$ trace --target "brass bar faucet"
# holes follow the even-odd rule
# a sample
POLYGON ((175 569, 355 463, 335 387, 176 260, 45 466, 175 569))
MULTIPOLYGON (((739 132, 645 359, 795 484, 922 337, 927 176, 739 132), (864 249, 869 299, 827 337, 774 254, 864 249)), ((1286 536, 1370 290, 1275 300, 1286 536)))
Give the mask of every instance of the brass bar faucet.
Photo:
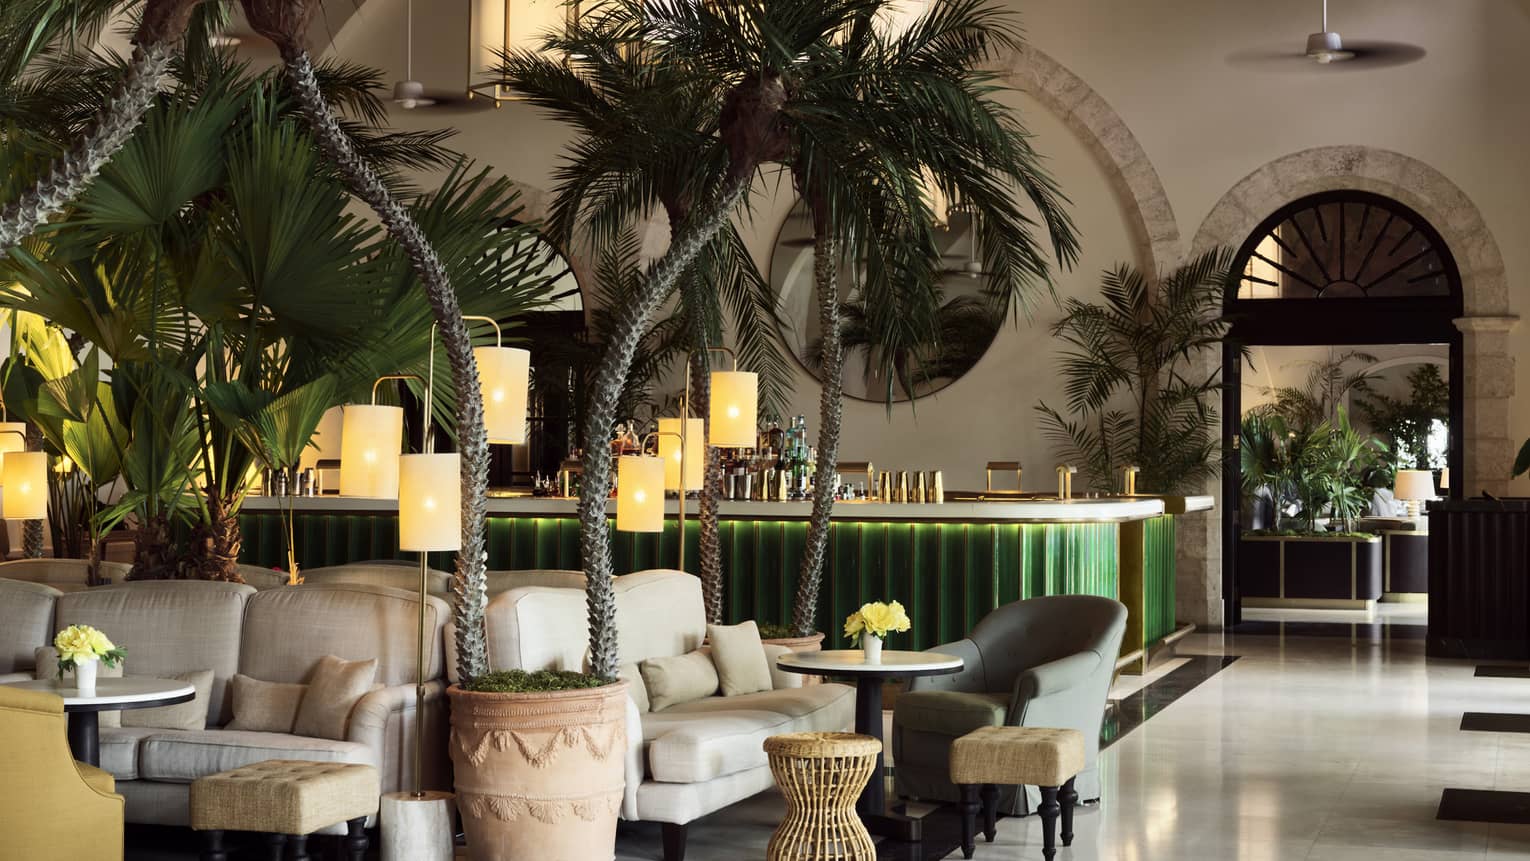
POLYGON ((1136 495, 1136 486, 1137 476, 1140 471, 1140 467, 1135 465, 1129 465, 1124 468, 1124 493, 1129 496, 1136 495))
POLYGON ((1057 467, 1058 481, 1058 497, 1062 500, 1067 500, 1071 499, 1072 493, 1072 477, 1077 471, 1076 467, 1066 464, 1062 464, 1057 467))

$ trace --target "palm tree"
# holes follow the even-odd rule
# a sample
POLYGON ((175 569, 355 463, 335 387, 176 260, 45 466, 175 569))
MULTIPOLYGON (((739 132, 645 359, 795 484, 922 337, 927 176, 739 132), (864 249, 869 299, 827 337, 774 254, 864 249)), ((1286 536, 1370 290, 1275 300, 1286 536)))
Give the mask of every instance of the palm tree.
MULTIPOLYGON (((193 12, 203 0, 145 0, 138 28, 133 38, 135 50, 118 90, 93 128, 66 152, 57 157, 37 181, 0 210, 0 252, 6 251, 59 212, 85 189, 103 167, 128 140, 154 102, 160 79, 169 69, 193 12)), ((98 27, 121 6, 132 5, 108 0, 14 0, 0 15, 0 68, 2 81, 18 77, 37 54, 77 31, 83 22, 98 27)))
MULTIPOLYGON (((539 51, 502 52, 498 73, 503 81, 531 102, 576 127, 589 143, 585 160, 560 171, 561 192, 554 205, 549 227, 560 242, 567 244, 582 226, 602 259, 606 248, 625 245, 621 237, 630 221, 661 207, 668 219, 673 242, 688 222, 694 203, 716 193, 716 188, 697 190, 695 185, 722 176, 725 154, 710 147, 720 119, 720 92, 692 84, 690 71, 679 65, 651 62, 642 51, 633 50, 628 18, 597 10, 565 34, 549 33, 539 51), (650 133, 651 121, 632 122, 636 111, 667 118, 664 134, 650 133), (579 56, 577 66, 551 59, 559 55, 579 56), (715 161, 700 167, 693 160, 699 151, 715 161)), ((691 412, 708 421, 710 397, 708 347, 721 343, 724 314, 731 318, 742 364, 759 372, 766 403, 782 403, 791 372, 776 346, 774 302, 735 226, 729 222, 705 246, 695 262, 680 276, 674 316, 680 336, 654 358, 690 353, 691 412)), ((717 510, 722 480, 720 458, 708 447, 704 484, 699 494, 700 574, 709 620, 721 621, 723 584, 717 510)), ((604 444, 609 427, 599 437, 584 439, 586 448, 604 444)))
POLYGON ((371 207, 390 236, 405 250, 431 304, 458 392, 456 415, 461 467, 462 538, 454 581, 459 669, 464 681, 489 671, 482 616, 487 602, 485 531, 489 450, 484 424, 482 398, 471 335, 442 261, 420 227, 398 201, 369 161, 360 155, 324 95, 304 40, 312 15, 321 4, 315 0, 241 0, 247 19, 253 29, 276 45, 315 139, 344 179, 351 192, 371 207))
MULTIPOLYGON (((847 38, 818 46, 818 74, 793 91, 785 110, 789 151, 785 160, 814 224, 814 278, 821 332, 817 365, 822 369, 818 458, 831 468, 837 462, 842 413, 844 346, 840 314, 847 298, 840 286, 842 261, 865 261, 865 273, 852 272, 870 342, 876 343, 890 401, 898 384, 912 391, 919 381, 891 363, 924 345, 939 351, 942 298, 934 276, 940 261, 933 235, 932 195, 956 201, 985 225, 984 268, 991 280, 996 312, 1002 317, 1050 278, 1050 261, 1032 236, 1035 225, 1017 206, 1015 194, 1025 194, 1041 216, 1054 255, 1065 266, 1077 257, 1077 241, 1060 192, 1042 167, 1015 112, 993 99, 1000 86, 982 67, 1003 52, 1019 50, 1020 36, 1012 15, 982 0, 954 0, 936 5, 901 34, 886 33, 873 18, 882 5, 846 23, 847 38)), ((792 621, 797 635, 814 631, 834 498, 832 481, 817 482, 792 621)))
POLYGON ((1101 305, 1070 298, 1063 306, 1064 315, 1053 327, 1053 334, 1070 347, 1063 356, 1062 373, 1071 419, 1043 402, 1037 406, 1045 432, 1065 459, 1079 466, 1095 489, 1112 490, 1115 470, 1133 464, 1141 469, 1139 486, 1150 492, 1177 493, 1200 484, 1218 473, 1220 445, 1216 431, 1215 395, 1223 388, 1218 372, 1202 378, 1193 372, 1196 357, 1220 348, 1227 327, 1220 313, 1232 255, 1227 249, 1212 249, 1174 270, 1153 279, 1126 263, 1104 274, 1101 305), (1117 398, 1130 398, 1132 409, 1116 409, 1117 398))

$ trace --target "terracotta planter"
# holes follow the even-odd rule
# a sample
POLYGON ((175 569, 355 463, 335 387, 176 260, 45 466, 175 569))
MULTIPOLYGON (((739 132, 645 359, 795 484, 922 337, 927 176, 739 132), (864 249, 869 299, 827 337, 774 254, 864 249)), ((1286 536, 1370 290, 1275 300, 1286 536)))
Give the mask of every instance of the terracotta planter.
MULTIPOLYGON (((768 644, 787 647, 794 652, 816 652, 822 650, 822 642, 825 636, 822 632, 818 632, 805 637, 797 637, 765 639, 761 642, 768 644)), ((804 686, 815 685, 824 683, 822 677, 814 675, 802 675, 804 686)))
POLYGON ((615 830, 625 785, 627 683, 623 681, 597 688, 555 692, 509 694, 468 692, 455 685, 449 688, 452 727, 450 751, 455 770, 455 784, 470 857, 476 861, 608 861, 614 857, 615 830))

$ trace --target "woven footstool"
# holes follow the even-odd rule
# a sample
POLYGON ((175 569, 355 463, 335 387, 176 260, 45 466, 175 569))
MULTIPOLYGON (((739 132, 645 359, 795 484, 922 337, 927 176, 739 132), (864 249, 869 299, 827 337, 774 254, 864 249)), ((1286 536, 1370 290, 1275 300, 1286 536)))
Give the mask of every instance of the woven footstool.
POLYGON ((223 839, 225 831, 266 832, 271 859, 281 859, 284 845, 290 844, 294 861, 308 860, 307 836, 318 830, 344 822, 348 824, 345 846, 352 861, 362 861, 368 844, 364 828, 366 818, 379 810, 380 785, 377 770, 369 765, 308 761, 268 760, 194 780, 190 788, 191 828, 205 832, 203 861, 228 861, 223 839))
POLYGON ((1074 780, 1085 764, 1084 736, 1077 730, 1003 726, 982 727, 954 741, 950 753, 950 778, 962 790, 962 857, 972 859, 975 846, 975 820, 981 793, 986 841, 992 843, 996 833, 996 785, 1037 786, 1043 799, 1038 811, 1043 824, 1043 856, 1049 861, 1055 857, 1056 823, 1061 814, 1063 846, 1072 845, 1072 811, 1077 801, 1074 780))
POLYGON ((787 816, 769 839, 766 861, 876 861, 876 850, 868 832, 854 810, 855 802, 871 777, 883 745, 878 739, 858 734, 808 732, 767 737, 764 746, 773 775, 786 800, 787 816))

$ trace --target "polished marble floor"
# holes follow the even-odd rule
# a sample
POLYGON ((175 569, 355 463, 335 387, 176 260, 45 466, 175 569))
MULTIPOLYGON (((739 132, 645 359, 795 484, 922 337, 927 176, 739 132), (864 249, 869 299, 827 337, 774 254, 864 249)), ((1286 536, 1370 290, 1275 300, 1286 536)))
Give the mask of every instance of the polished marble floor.
MULTIPOLYGON (((1436 820, 1444 788, 1530 790, 1530 734, 1460 731, 1463 712, 1530 713, 1530 679, 1477 678, 1470 663, 1424 659, 1423 643, 1391 629, 1415 620, 1403 617, 1358 621, 1325 617, 1282 621, 1349 626, 1351 630, 1304 635, 1277 633, 1193 634, 1180 644, 1183 659, 1158 668, 1146 682, 1125 678, 1112 695, 1130 702, 1167 699, 1124 730, 1102 756, 1104 799, 1098 807, 1080 809, 1074 846, 1059 852, 1059 861, 1463 861, 1470 859, 1530 858, 1530 827, 1436 820), (1163 685, 1181 684, 1199 666, 1221 665, 1223 656, 1238 656, 1171 698, 1163 685)), ((758 860, 783 808, 779 796, 768 793, 692 824, 688 861, 758 860)), ((1002 820, 996 845, 979 844, 976 859, 1041 859, 1039 823, 1033 818, 1002 820)), ((656 861, 662 857, 657 826, 623 826, 617 854, 618 861, 656 861)), ((129 859, 195 857, 140 850, 129 859)), ((932 858, 888 850, 883 858, 932 858)))

